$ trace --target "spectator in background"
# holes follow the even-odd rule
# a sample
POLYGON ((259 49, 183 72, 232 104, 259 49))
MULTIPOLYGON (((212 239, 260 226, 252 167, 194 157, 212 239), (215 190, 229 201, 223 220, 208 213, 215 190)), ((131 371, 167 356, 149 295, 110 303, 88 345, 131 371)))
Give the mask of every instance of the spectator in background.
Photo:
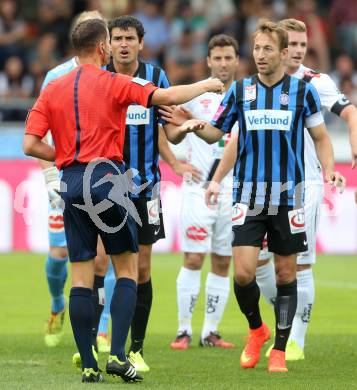
POLYGON ((232 0, 192 0, 187 2, 191 4, 194 13, 202 15, 203 19, 208 25, 209 30, 211 36, 221 32, 223 27, 228 24, 230 24, 235 15, 236 8, 234 5, 232 0))
POLYGON ((88 0, 86 10, 88 11, 92 11, 96 10, 100 12, 105 18, 109 20, 121 15, 130 14, 132 10, 131 3, 127 0, 88 0))
POLYGON ((343 94, 355 105, 357 104, 357 86, 350 77, 344 77, 340 82, 340 89, 343 94))
POLYGON ((350 78, 355 86, 356 84, 357 86, 357 73, 354 68, 354 65, 352 59, 349 55, 345 54, 342 54, 337 57, 335 61, 335 70, 331 73, 331 77, 338 86, 340 86, 343 79, 347 79, 350 78))
POLYGON ((194 32, 187 26, 183 31, 181 36, 178 42, 173 43, 167 53, 167 58, 165 62, 165 67, 169 79, 172 84, 185 84, 200 80, 205 78, 205 64, 204 57, 200 51, 196 50, 196 46, 194 42, 194 32))
POLYGON ((40 36, 47 33, 53 33, 57 38, 57 49, 62 57, 67 56, 68 38, 68 32, 70 31, 72 16, 73 18, 71 1, 67 0, 40 0, 38 11, 39 34, 40 36))
POLYGON ((169 27, 165 19, 162 15, 162 7, 164 2, 160 0, 142 0, 137 2, 137 12, 133 15, 140 20, 144 27, 145 31, 145 45, 143 51, 142 49, 141 58, 145 61, 157 65, 162 65, 165 51, 169 46, 170 42, 170 38, 169 27))
POLYGON ((34 67, 39 67, 41 72, 45 74, 51 69, 55 67, 59 62, 61 58, 57 50, 56 51, 57 43, 57 37, 52 33, 48 32, 40 36, 36 46, 34 50, 30 53, 28 62, 30 65, 30 69, 34 67))
POLYGON ((199 57, 205 58, 207 53, 208 24, 203 13, 194 12, 189 0, 181 0, 178 6, 176 16, 172 22, 171 26, 170 35, 172 44, 175 45, 179 44, 184 33, 189 30, 191 32, 193 49, 199 57))
POLYGON ((17 17, 17 4, 15 0, 1 0, 0 3, 0 65, 1 69, 2 69, 7 58, 13 55, 20 56, 22 52, 22 42, 26 35, 26 25, 24 21, 17 17))
POLYGON ((328 73, 330 69, 330 60, 328 42, 328 26, 326 21, 321 17, 320 17, 317 9, 315 0, 302 0, 294 2, 295 12, 293 17, 306 23, 309 46, 309 49, 314 51, 318 61, 315 69, 322 71, 320 72, 328 73))
POLYGON ((334 26, 337 40, 339 48, 350 55, 357 63, 357 4, 356 0, 333 0, 330 11, 330 15, 332 23, 334 26))
MULTIPOLYGON (((34 83, 32 77, 24 72, 24 65, 20 57, 12 56, 6 60, 4 71, 0 73, 0 97, 7 100, 17 98, 27 98, 31 96, 34 87, 34 83)), ((27 109, 19 107, 18 103, 14 103, 12 108, 6 108, 2 109, 2 119, 8 121, 14 120, 21 121, 25 119, 27 114, 27 109)))

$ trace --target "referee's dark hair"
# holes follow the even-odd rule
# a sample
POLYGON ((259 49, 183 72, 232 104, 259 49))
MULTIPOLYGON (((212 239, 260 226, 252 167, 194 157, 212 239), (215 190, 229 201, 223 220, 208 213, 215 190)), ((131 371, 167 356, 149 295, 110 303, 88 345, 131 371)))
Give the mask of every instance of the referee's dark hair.
POLYGON ((219 35, 214 35, 210 40, 208 44, 208 58, 212 52, 210 51, 216 47, 224 47, 231 46, 233 47, 236 54, 238 57, 238 43, 236 39, 228 35, 224 34, 217 34, 219 35))
POLYGON ((280 51, 288 47, 288 35, 286 31, 276 23, 265 19, 261 20, 260 20, 258 25, 253 35, 254 40, 259 33, 264 33, 272 35, 272 34, 276 34, 278 41, 280 51))
POLYGON ((91 19, 82 22, 77 25, 74 29, 72 33, 72 42, 75 52, 80 55, 81 54, 93 51, 99 42, 101 41, 105 42, 107 38, 108 34, 108 29, 105 21, 98 19, 91 19))
POLYGON ((118 28, 122 30, 126 31, 131 27, 135 29, 137 33, 139 40, 140 43, 145 35, 145 31, 142 23, 136 18, 132 16, 128 15, 124 15, 113 19, 109 21, 108 26, 109 32, 111 37, 112 30, 115 28, 118 28))

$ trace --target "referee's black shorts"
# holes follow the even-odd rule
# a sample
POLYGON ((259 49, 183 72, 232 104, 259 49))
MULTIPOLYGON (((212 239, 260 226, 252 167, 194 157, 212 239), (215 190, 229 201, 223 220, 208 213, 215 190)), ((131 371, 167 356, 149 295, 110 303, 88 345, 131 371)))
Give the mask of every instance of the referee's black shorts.
POLYGON ((111 180, 120 173, 124 173, 124 165, 118 162, 111 162, 114 164, 104 163, 93 164, 94 168, 89 176, 85 171, 88 164, 81 164, 73 165, 64 169, 61 181, 61 195, 64 202, 64 224, 70 262, 86 261, 96 256, 97 239, 99 234, 103 242, 105 250, 108 255, 117 255, 127 251, 132 252, 138 252, 138 243, 136 223, 128 211, 121 203, 127 204, 124 198, 128 196, 126 192, 125 185, 116 187, 111 180), (111 207, 103 211, 94 207, 104 201, 111 207), (113 194, 118 194, 118 190, 122 196, 120 201, 113 200, 113 194), (97 182, 104 178, 102 185, 97 182))
POLYGON ((138 233, 138 240, 140 245, 149 245, 153 244, 160 239, 165 238, 165 234, 162 210, 161 199, 157 197, 153 199, 142 197, 137 198, 131 198, 134 204, 140 217, 142 225, 137 225, 138 233))
POLYGON ((275 209, 276 213, 268 213, 268 210, 264 209, 257 215, 253 215, 248 211, 243 224, 232 226, 233 237, 232 246, 250 246, 261 247, 266 233, 269 251, 280 255, 286 256, 297 253, 307 251, 307 240, 306 236, 303 209, 296 210, 291 206, 280 206, 275 209))

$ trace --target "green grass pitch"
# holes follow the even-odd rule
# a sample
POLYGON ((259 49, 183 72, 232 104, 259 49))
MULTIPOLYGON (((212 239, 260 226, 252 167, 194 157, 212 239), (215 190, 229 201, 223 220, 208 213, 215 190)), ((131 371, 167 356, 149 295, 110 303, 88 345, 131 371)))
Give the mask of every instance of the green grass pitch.
MULTIPOLYGON (((152 370, 144 378, 144 382, 135 386, 147 389, 304 389, 357 389, 357 257, 320 256, 315 267, 316 289, 316 302, 314 307, 305 350, 306 360, 289 364, 289 374, 268 374, 266 370, 267 360, 264 356, 254 370, 242 370, 239 365, 239 358, 247 328, 246 322, 240 313, 232 291, 220 329, 225 338, 236 342, 235 350, 218 350, 198 347, 199 333, 203 322, 204 285, 209 259, 203 272, 201 293, 193 320, 194 337, 191 349, 187 351, 173 351, 168 347, 177 330, 176 296, 176 277, 181 264, 181 254, 156 254, 153 258, 154 303, 145 346, 145 357, 152 370)), ((80 384, 80 373, 72 368, 71 358, 75 348, 67 315, 63 342, 58 348, 50 349, 45 347, 43 341, 43 330, 49 307, 49 298, 46 287, 44 272, 44 255, 15 253, 0 255, 0 389, 82 389, 84 385, 80 384)), ((105 376, 106 382, 94 386, 109 390, 131 386, 116 379, 105 376)), ((273 313, 271 307, 261 300, 263 317, 269 326, 273 326, 273 313)), ((106 356, 100 354, 100 365, 104 369, 106 356)))

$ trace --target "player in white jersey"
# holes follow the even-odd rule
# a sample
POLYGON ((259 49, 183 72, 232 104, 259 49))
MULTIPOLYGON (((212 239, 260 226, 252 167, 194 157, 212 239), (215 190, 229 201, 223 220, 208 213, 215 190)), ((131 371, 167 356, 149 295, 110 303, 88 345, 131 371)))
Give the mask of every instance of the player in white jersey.
MULTIPOLYGON (((311 266, 316 262, 316 235, 324 187, 322 172, 311 137, 305 129, 305 212, 305 221, 308 246, 308 251, 299 254, 297 260, 297 274, 298 304, 286 350, 286 360, 304 360, 304 342, 315 294, 313 275, 311 266)), ((286 73, 292 76, 312 83, 317 90, 323 107, 339 116, 347 122, 349 128, 352 152, 352 167, 356 166, 357 152, 357 110, 338 89, 333 81, 328 75, 317 72, 302 65, 307 49, 307 40, 306 27, 303 22, 293 19, 287 19, 279 22, 279 26, 284 28, 288 32, 289 42, 286 66, 286 73)), ((272 304, 276 295, 276 287, 274 267, 270 260, 271 254, 266 250, 262 250, 256 276, 257 282, 266 300, 272 304)), ((223 164, 217 169, 213 182, 218 182, 233 165, 234 161, 236 138, 232 140, 222 160, 223 164)), ((213 183, 207 192, 207 200, 216 190, 213 183)))
MULTIPOLYGON (((42 160, 38 160, 42 169, 49 197, 49 212, 48 216, 49 242, 50 247, 48 256, 46 262, 46 276, 51 298, 51 313, 45 329, 45 342, 47 346, 52 347, 57 346, 61 339, 65 312, 65 300, 63 291, 67 276, 67 263, 68 259, 67 246, 64 229, 62 210, 60 206, 61 202, 61 198, 59 194, 60 184, 59 172, 53 164, 42 160)), ((93 301, 98 302, 99 311, 103 307, 104 301, 104 277, 106 268, 101 266, 101 262, 107 262, 106 256, 103 245, 98 245, 98 256, 96 260, 96 271, 93 295, 93 301)), ((76 57, 74 57, 69 60, 59 65, 48 72, 43 83, 42 90, 52 81, 68 73, 77 67, 76 57)), ((98 11, 88 11, 80 14, 75 21, 74 26, 86 20, 93 19, 104 19, 98 11)), ((100 313, 97 314, 99 323, 100 313)), ((52 143, 52 139, 48 139, 48 142, 52 143)))
MULTIPOLYGON (((201 280, 201 271, 206 253, 211 253, 211 271, 207 276, 205 290, 206 294, 205 309, 205 317, 200 339, 199 345, 204 346, 224 348, 233 348, 234 344, 223 340, 218 331, 218 326, 221 320, 229 294, 230 284, 228 275, 232 251, 230 239, 231 235, 231 207, 232 173, 225 178, 224 185, 225 190, 221 196, 215 209, 207 207, 204 201, 204 195, 207 184, 211 179, 223 153, 223 147, 228 140, 223 140, 214 144, 210 145, 191 132, 186 137, 188 149, 188 161, 200 170, 202 178, 198 181, 190 180, 184 181, 181 215, 181 227, 182 249, 184 253, 184 263, 177 278, 178 326, 177 338, 171 343, 171 349, 188 349, 192 335, 192 327, 191 322, 192 316, 200 290, 201 280)), ((226 91, 234 79, 238 63, 238 45, 234 39, 226 35, 216 35, 209 41, 207 63, 213 77, 218 77, 224 82, 226 91)), ((206 93, 185 104, 183 109, 182 121, 192 117, 208 121, 212 119, 224 96, 212 93, 206 93)))

